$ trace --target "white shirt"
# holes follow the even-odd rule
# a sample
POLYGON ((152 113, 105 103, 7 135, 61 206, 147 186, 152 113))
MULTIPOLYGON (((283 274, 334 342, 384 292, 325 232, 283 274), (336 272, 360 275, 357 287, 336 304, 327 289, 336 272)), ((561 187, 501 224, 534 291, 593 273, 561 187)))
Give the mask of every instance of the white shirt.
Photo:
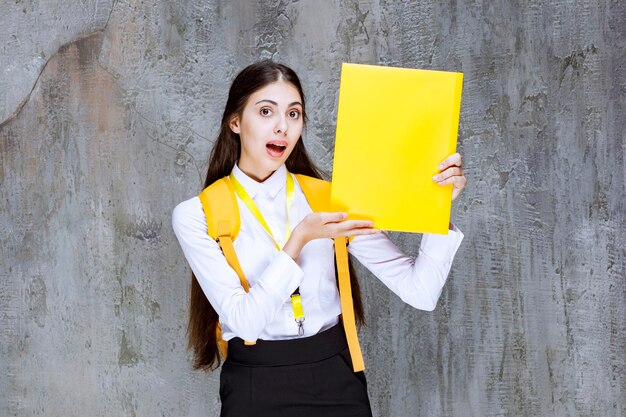
MULTIPOLYGON (((234 247, 243 271, 250 285, 249 293, 245 292, 235 271, 229 266, 218 245, 208 234, 206 220, 200 199, 196 196, 177 205, 173 212, 172 225, 184 253, 204 293, 219 316, 224 341, 237 336, 247 341, 298 338, 298 327, 293 318, 290 296, 299 286, 305 317, 303 337, 310 336, 336 325, 341 311, 334 266, 334 248, 332 239, 317 239, 309 242, 303 248, 297 262, 284 252, 278 250, 269 235, 241 200, 237 197, 241 220, 241 228, 234 242, 234 247)), ((417 259, 405 255, 389 239, 385 233, 355 237, 348 246, 349 253, 353 255, 392 291, 405 302, 418 309, 430 311, 434 309, 448 275, 453 258, 463 238, 462 232, 453 226, 447 235, 424 234, 417 259)), ((254 201, 281 247, 285 244, 286 210, 286 169, 284 165, 261 184, 251 179, 235 165, 232 172, 254 201)), ((293 202, 289 212, 290 223, 292 228, 312 211, 294 175, 295 185, 293 202)))

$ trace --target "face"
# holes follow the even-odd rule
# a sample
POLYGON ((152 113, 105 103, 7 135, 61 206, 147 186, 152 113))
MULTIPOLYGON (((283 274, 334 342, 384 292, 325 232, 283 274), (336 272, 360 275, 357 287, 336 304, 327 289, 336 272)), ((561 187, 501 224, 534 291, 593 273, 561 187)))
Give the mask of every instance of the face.
POLYGON ((233 116, 230 121, 230 129, 241 137, 241 152, 238 164, 239 168, 249 176, 258 181, 263 181, 267 178, 285 162, 292 151, 301 135, 303 127, 302 108, 302 99, 294 84, 281 80, 267 85, 253 93, 248 99, 241 114, 233 116))

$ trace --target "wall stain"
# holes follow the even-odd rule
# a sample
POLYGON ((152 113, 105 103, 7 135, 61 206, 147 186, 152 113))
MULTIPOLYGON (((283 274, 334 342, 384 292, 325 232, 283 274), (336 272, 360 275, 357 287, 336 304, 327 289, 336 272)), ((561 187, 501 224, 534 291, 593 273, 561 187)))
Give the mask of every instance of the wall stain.
POLYGON ((369 10, 362 12, 358 1, 356 1, 351 3, 354 14, 341 22, 337 28, 337 36, 341 37, 343 45, 348 56, 351 56, 354 51, 355 46, 369 45, 370 37, 365 23, 369 14, 369 10))
POLYGON ((563 81, 566 76, 569 68, 576 73, 576 76, 580 76, 580 72, 586 59, 588 55, 593 55, 597 53, 597 49, 593 43, 591 46, 575 51, 566 56, 562 58, 558 58, 561 62, 558 80, 559 80, 559 87, 561 87, 563 81))
POLYGON ((125 366, 132 367, 138 364, 142 358, 140 354, 135 350, 130 341, 127 337, 125 331, 122 331, 122 337, 119 346, 118 363, 120 367, 125 366))
POLYGON ((0 128, 2 128, 17 117, 24 108, 29 101, 33 92, 38 84, 41 77, 45 72, 47 67, 50 62, 62 49, 67 48, 68 45, 79 42, 85 39, 88 39, 94 36, 100 38, 104 35, 102 30, 98 30, 91 33, 86 34, 74 40, 63 45, 55 52, 51 54, 46 62, 42 67, 33 84, 31 89, 26 96, 18 105, 16 109, 4 120, 0 124, 0 128))
POLYGON ((28 295, 29 315, 37 324, 42 329, 45 325, 45 319, 48 313, 47 310, 47 289, 43 277, 37 276, 31 280, 28 290, 28 295))
POLYGON ((156 220, 138 220, 126 226, 125 232, 126 236, 132 237, 138 240, 147 242, 156 241, 159 237, 161 233, 162 228, 162 224, 157 222, 156 220))

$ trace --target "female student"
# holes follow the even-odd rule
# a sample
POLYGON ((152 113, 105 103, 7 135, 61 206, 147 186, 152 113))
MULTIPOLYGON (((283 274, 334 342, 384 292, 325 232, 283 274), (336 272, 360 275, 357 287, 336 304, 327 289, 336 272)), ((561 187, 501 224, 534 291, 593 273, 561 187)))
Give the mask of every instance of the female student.
MULTIPOLYGON (((198 195, 181 203, 173 211, 173 228, 193 272, 189 325, 189 345, 195 355, 195 369, 209 369, 220 364, 216 332, 218 325, 229 349, 220 376, 221 416, 371 416, 364 372, 354 372, 342 324, 332 237, 353 236, 348 246, 349 252, 404 301, 417 309, 431 310, 435 307, 463 234, 452 224, 448 235, 424 235, 417 259, 406 256, 369 221, 349 220, 346 213, 313 212, 295 173, 321 178, 307 155, 301 135, 306 117, 304 95, 297 75, 289 67, 269 61, 263 61, 249 66, 239 73, 231 85, 216 144, 211 154, 205 188, 225 176, 234 185, 240 220, 240 229, 234 243, 236 256, 250 288, 245 288, 216 241, 207 234, 207 218, 198 195), (306 320, 295 320, 300 314, 292 300, 300 300, 306 320)), ((434 179, 439 185, 454 184, 453 200, 465 186, 460 154, 453 154, 441 163, 434 179)), ((357 320, 362 322, 363 313, 357 281, 352 277, 354 310, 357 320)))

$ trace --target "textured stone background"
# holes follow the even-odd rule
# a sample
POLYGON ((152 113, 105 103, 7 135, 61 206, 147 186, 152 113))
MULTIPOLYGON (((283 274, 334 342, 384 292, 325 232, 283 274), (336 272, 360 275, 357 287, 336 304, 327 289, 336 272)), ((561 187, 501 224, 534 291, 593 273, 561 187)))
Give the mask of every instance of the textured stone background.
MULTIPOLYGON (((218 414, 218 374, 192 373, 185 345, 186 305, 190 272, 171 230, 170 217, 174 205, 198 192, 230 80, 240 68, 262 57, 289 63, 303 78, 311 118, 304 139, 321 168, 331 170, 338 83, 341 61, 463 71, 465 75, 459 143, 470 184, 455 204, 453 220, 467 234, 436 312, 419 312, 405 305, 364 270, 360 270, 366 298, 368 326, 361 331, 372 403, 377 416, 626 416, 626 140, 626 3, 618 0, 546 1, 312 1, 184 1, 13 0, 0 3, 0 364, 0 416, 202 416, 218 414)), ((414 254, 420 239, 415 235, 393 234, 400 247, 414 254)))

